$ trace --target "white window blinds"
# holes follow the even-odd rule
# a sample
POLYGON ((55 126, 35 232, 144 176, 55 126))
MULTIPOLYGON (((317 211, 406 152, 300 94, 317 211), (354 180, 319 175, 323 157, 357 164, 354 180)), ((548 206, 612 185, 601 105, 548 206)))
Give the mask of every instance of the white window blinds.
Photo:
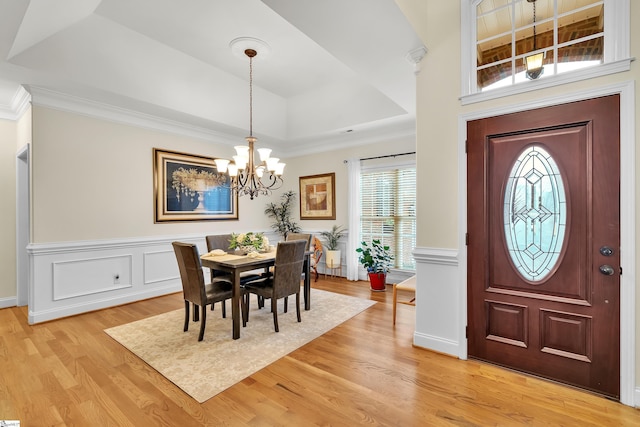
POLYGON ((378 168, 368 171, 363 169, 360 180, 361 198, 361 233, 360 240, 370 243, 374 239, 380 239, 384 245, 388 245, 391 249, 394 259, 394 269, 416 270, 412 254, 416 241, 416 175, 415 166, 407 167, 378 168))

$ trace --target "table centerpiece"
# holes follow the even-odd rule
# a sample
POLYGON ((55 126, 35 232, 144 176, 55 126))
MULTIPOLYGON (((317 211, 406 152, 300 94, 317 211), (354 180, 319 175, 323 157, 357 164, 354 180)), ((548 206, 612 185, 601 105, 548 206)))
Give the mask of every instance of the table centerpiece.
POLYGON ((262 233, 246 232, 248 233, 232 233, 230 241, 229 249, 245 253, 246 254, 253 252, 268 252, 269 248, 269 242, 267 237, 262 233))

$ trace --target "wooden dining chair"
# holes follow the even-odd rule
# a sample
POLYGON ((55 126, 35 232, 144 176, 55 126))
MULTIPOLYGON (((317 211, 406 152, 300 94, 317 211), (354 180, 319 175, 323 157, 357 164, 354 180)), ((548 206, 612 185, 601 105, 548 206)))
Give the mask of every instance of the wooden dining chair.
POLYGON ((415 306, 416 279, 415 275, 399 283, 393 285, 393 306, 392 310, 393 324, 396 325, 396 319, 397 303, 415 306), (398 291, 402 291, 413 292, 411 300, 398 300, 398 291))
POLYGON ((319 275, 318 270, 318 266, 322 257, 323 253, 323 248, 322 244, 318 238, 314 236, 313 239, 313 252, 310 257, 310 268, 314 271, 315 275, 315 281, 317 282, 319 275))
MULTIPOLYGON (((303 240, 306 242, 305 247, 305 251, 309 251, 311 244, 312 238, 312 234, 302 233, 288 233, 286 236, 285 241, 303 240)), ((284 312, 287 313, 288 298, 285 298, 284 303, 284 312)))
POLYGON ((306 243, 305 247, 305 251, 309 250, 311 244, 312 236, 311 234, 301 233, 288 233, 286 237, 285 241, 304 240, 305 240, 306 243))
POLYGON ((203 340, 206 323, 206 306, 210 304, 213 306, 216 302, 221 302, 223 307, 222 316, 226 318, 226 313, 224 308, 226 299, 232 299, 232 284, 227 280, 220 278, 215 278, 211 283, 205 284, 203 272, 197 246, 194 244, 178 242, 173 242, 172 244, 177 259, 182 283, 185 307, 185 313, 184 332, 188 331, 189 321, 189 306, 191 302, 194 306, 194 321, 201 320, 198 342, 203 340), (198 315, 198 308, 201 310, 198 315))
MULTIPOLYGON (((230 242, 232 237, 231 234, 221 234, 219 235, 207 235, 205 238, 208 251, 210 252, 216 249, 227 251, 229 251, 230 242)), ((240 279, 241 285, 247 282, 261 277, 260 271, 248 271, 240 273, 240 279)), ((231 277, 231 273, 224 271, 210 269, 211 281, 217 278, 224 278, 230 281, 231 277)))
MULTIPOLYGON (((210 252, 217 249, 228 251, 230 246, 231 234, 221 234, 219 235, 209 235, 205 236, 208 251, 210 252)), ((210 269, 212 281, 216 277, 230 275, 230 273, 222 271, 210 269)))
POLYGON ((279 332, 277 310, 277 300, 292 295, 296 295, 296 309, 298 322, 301 322, 300 307, 301 274, 303 269, 305 250, 305 240, 293 240, 278 243, 273 274, 272 276, 262 278, 262 279, 246 283, 242 291, 243 292, 242 303, 243 325, 245 326, 249 319, 249 308, 250 294, 253 293, 265 299, 271 299, 271 309, 273 316, 275 332, 279 332))
MULTIPOLYGON (((312 235, 304 233, 293 233, 291 232, 286 235, 285 241, 305 240, 305 251, 309 251, 310 245, 311 245, 312 235)), ((264 307, 264 298, 258 296, 258 305, 260 308, 264 307)), ((288 302, 288 298, 285 297, 284 304, 284 312, 287 313, 288 302)), ((264 273, 263 276, 270 276, 272 273, 272 269, 270 269, 264 273)))

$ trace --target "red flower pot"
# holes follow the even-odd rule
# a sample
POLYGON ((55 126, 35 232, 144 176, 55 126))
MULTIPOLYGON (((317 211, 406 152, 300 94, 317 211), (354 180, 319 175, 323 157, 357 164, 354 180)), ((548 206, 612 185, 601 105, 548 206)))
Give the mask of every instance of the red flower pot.
POLYGON ((371 272, 368 273, 369 277, 370 285, 371 290, 376 291, 386 291, 385 283, 386 285, 386 273, 379 273, 371 272))

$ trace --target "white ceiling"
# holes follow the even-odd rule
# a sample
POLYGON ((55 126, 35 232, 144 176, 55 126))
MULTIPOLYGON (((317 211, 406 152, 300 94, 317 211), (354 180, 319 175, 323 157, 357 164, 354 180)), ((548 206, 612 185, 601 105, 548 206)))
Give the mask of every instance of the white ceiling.
POLYGON ((162 118, 205 131, 234 146, 248 133, 249 117, 248 58, 232 54, 229 43, 237 37, 254 37, 268 43, 271 51, 254 59, 254 133, 262 143, 289 155, 385 137, 412 134, 415 128, 415 87, 414 64, 406 56, 423 45, 393 0, 0 0, 0 108, 10 108, 20 85, 62 94, 162 118))

